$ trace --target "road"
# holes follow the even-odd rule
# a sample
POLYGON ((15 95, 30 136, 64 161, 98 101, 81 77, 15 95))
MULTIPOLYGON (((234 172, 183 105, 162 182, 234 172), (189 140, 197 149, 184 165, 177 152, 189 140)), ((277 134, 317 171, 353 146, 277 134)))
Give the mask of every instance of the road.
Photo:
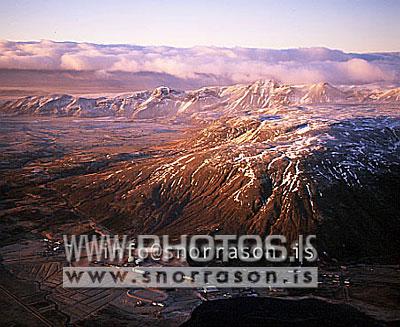
POLYGON ((30 307, 22 302, 13 294, 4 288, 5 287, 0 286, 0 291, 1 291, 9 297, 11 298, 17 303, 39 320, 46 326, 52 327, 54 325, 39 313, 34 310, 30 307))

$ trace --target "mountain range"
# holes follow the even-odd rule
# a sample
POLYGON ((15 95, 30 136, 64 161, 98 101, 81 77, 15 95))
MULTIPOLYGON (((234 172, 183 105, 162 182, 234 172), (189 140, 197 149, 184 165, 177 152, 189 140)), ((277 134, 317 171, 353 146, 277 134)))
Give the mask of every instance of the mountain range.
MULTIPOLYGON (((65 95, 57 97, 29 97, 7 102, 2 107, 3 113, 54 116, 120 116, 141 121, 174 123, 179 118, 201 123, 188 129, 188 135, 182 140, 165 145, 136 157, 88 174, 65 176, 47 184, 74 209, 116 233, 127 233, 132 235, 153 233, 174 235, 211 233, 284 234, 292 241, 300 234, 317 233, 320 248, 335 257, 379 256, 398 253, 400 228, 399 219, 398 182, 400 175, 400 149, 399 89, 371 90, 355 87, 336 87, 326 83, 298 86, 290 86, 262 80, 251 84, 222 87, 209 87, 191 91, 177 91, 166 87, 125 95, 92 99, 65 95)), ((56 167, 69 167, 69 162, 61 158, 56 167)))
POLYGON ((38 96, 30 96, 9 100, 3 100, 0 104, 0 114, 11 115, 69 116, 90 117, 119 116, 137 119, 164 118, 185 118, 204 119, 248 113, 259 113, 285 106, 317 105, 322 104, 369 104, 400 103, 400 88, 386 89, 370 89, 363 87, 336 87, 328 83, 322 83, 296 86, 281 84, 271 80, 259 80, 250 84, 239 84, 221 87, 204 87, 199 89, 187 91, 181 91, 162 86, 151 90, 139 91, 127 94, 95 97, 76 96, 65 94, 38 96))

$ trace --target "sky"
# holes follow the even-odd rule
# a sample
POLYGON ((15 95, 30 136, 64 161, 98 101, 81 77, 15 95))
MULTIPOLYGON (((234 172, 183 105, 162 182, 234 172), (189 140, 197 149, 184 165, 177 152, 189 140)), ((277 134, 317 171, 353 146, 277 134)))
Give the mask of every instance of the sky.
POLYGON ((0 39, 17 41, 47 40, 85 42, 105 44, 167 45, 177 47, 190 47, 198 45, 210 46, 266 48, 279 49, 305 47, 325 47, 351 52, 400 51, 399 33, 400 29, 400 1, 392 0, 352 0, 321 1, 305 0, 301 1, 287 0, 280 1, 256 0, 251 1, 233 0, 226 1, 152 0, 76 1, 36 0, 2 0, 0 4, 0 39))
POLYGON ((101 87, 113 87, 122 83, 130 88, 136 82, 138 88, 156 86, 162 84, 181 88, 251 82, 258 79, 270 79, 292 84, 328 82, 336 84, 362 84, 381 83, 400 85, 400 0, 301 0, 213 0, 108 0, 63 1, 51 0, 0 0, 0 87, 36 86, 41 80, 64 87, 67 83, 92 86, 95 80, 101 87))

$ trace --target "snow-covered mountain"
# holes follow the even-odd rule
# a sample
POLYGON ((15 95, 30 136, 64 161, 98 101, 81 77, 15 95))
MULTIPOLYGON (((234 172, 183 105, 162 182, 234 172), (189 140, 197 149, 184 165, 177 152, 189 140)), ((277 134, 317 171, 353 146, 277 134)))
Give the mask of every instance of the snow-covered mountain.
POLYGON ((336 87, 326 83, 296 86, 282 84, 269 80, 259 80, 251 84, 240 84, 222 87, 206 87, 189 91, 177 91, 164 86, 148 91, 142 91, 114 96, 102 96, 97 98, 66 95, 40 96, 32 96, 1 102, 0 107, 0 113, 8 115, 76 116, 87 117, 116 116, 123 116, 138 119, 144 119, 164 117, 169 118, 183 117, 188 118, 202 118, 210 116, 234 116, 240 113, 262 112, 285 106, 333 104, 347 104, 400 102, 400 88, 391 89, 371 90, 358 87, 348 88, 336 87))
MULTIPOLYGON (((204 87, 196 90, 180 91, 163 86, 153 90, 92 98, 64 95, 27 97, 5 102, 1 106, 1 113, 12 115, 77 116, 87 117, 120 116, 138 120, 151 119, 150 123, 178 118, 207 123, 201 126, 181 125, 188 129, 184 138, 163 147, 158 147, 155 155, 151 150, 138 160, 128 160, 89 174, 68 175, 52 185, 72 207, 119 233, 157 233, 174 235, 211 233, 217 230, 233 234, 283 234, 293 241, 299 234, 316 233, 324 248, 339 256, 343 254, 376 255, 393 247, 399 246, 398 190, 400 151, 399 89, 376 89, 352 86, 335 86, 325 83, 310 85, 287 85, 268 80, 260 80, 253 83, 219 87, 204 87)), ((65 165, 57 162, 56 167, 65 165)))
MULTIPOLYGON (((230 234, 283 234, 293 241, 299 234, 317 233, 323 249, 333 255, 376 255, 398 245, 398 181, 400 177, 400 127, 399 112, 395 106, 378 106, 374 104, 336 105, 331 103, 320 106, 296 106, 275 108, 274 114, 258 113, 227 118, 222 117, 161 153, 135 161, 126 161, 99 173, 72 177, 58 182, 55 187, 67 197, 68 203, 121 233, 155 233, 175 235, 212 233, 216 230, 230 234)), ((269 83, 223 89, 228 100, 231 95, 242 106, 252 103, 262 106, 256 95, 266 91, 270 95, 280 88, 269 83)), ((175 96, 164 90, 167 97, 175 96)), ((228 110, 237 110, 234 105, 228 110)), ((214 93, 212 97, 222 97, 214 93)))
POLYGON ((350 101, 354 101, 354 94, 348 93, 350 92, 345 92, 333 86, 328 83, 318 83, 305 88, 305 92, 304 96, 300 99, 300 103, 308 104, 329 103, 334 103, 350 101))

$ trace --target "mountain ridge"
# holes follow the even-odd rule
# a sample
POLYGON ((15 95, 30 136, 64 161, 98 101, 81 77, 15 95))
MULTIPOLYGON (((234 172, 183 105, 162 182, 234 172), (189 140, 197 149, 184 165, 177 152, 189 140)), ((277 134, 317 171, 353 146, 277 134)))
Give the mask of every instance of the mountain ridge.
POLYGON ((203 87, 199 89, 184 91, 172 89, 166 86, 161 86, 152 90, 137 91, 130 94, 112 96, 88 97, 74 96, 66 94, 57 94, 50 96, 30 96, 4 101, 0 105, 0 114, 7 115, 27 115, 89 117, 120 116, 137 119, 164 118, 196 118, 196 116, 223 116, 249 112, 259 112, 284 106, 335 104, 351 104, 374 103, 380 104, 400 102, 400 88, 372 90, 360 87, 337 87, 325 82, 301 86, 281 84, 273 80, 258 80, 250 84, 238 84, 227 86, 203 87))

